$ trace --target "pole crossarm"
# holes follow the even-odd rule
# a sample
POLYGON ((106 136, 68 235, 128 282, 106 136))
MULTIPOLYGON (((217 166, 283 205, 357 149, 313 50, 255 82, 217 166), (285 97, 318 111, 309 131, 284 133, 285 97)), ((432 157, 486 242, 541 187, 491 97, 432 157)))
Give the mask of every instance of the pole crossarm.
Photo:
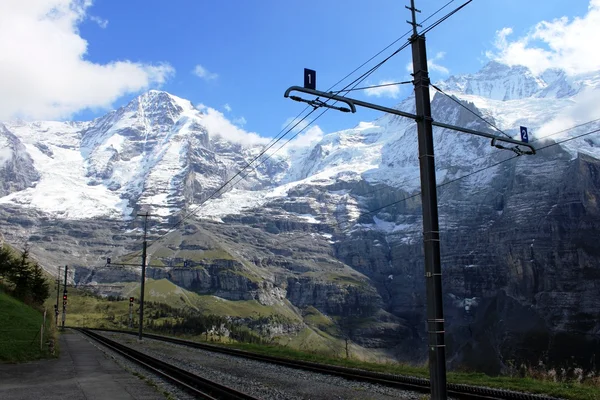
MULTIPOLYGON (((384 112, 412 119, 418 122, 421 118, 418 115, 371 103, 338 95, 333 93, 325 92, 299 86, 291 86, 285 92, 284 97, 297 101, 305 102, 314 106, 317 104, 330 108, 339 109, 342 107, 333 107, 322 102, 314 103, 316 101, 303 99, 297 96, 291 96, 290 93, 295 91, 333 100, 345 103, 348 107, 350 112, 356 113, 356 106, 359 106, 384 112)), ((532 155, 536 154, 535 148, 530 144, 517 140, 457 126, 434 121, 432 121, 432 125, 438 127, 492 139, 491 145, 500 149, 504 149, 513 151, 519 155, 532 155), (497 142, 503 142, 517 145, 514 147, 507 147, 497 144, 497 142), (521 150, 518 146, 528 147, 528 151, 521 150)), ((341 111, 348 112, 344 107, 341 111)))

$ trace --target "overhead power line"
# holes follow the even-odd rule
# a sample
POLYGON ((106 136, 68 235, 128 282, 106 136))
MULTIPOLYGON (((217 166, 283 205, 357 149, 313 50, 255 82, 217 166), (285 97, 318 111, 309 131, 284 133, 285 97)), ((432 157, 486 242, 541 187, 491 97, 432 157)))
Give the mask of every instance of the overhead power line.
POLYGON ((403 82, 398 82, 375 85, 357 88, 343 90, 335 91, 331 91, 328 93, 335 93, 348 92, 360 90, 364 90, 377 88, 382 87, 393 86, 413 83, 413 81, 401 81, 403 82))
MULTIPOLYGON (((492 164, 443 183, 436 185, 437 188, 441 188, 462 180, 512 160, 519 157, 519 155, 515 155, 492 164)), ((401 199, 361 214, 361 216, 366 216, 375 214, 385 209, 405 202, 421 195, 420 191, 401 199)), ((538 152, 551 147, 600 132, 600 128, 569 138, 548 145, 535 150, 538 152)), ((284 245, 288 243, 313 234, 316 232, 311 232, 305 235, 297 236, 289 240, 276 243, 278 245, 284 245)), ((570 130, 594 122, 599 121, 600 119, 596 119, 586 123, 577 125, 569 129, 570 130)), ((342 224, 352 222, 349 220, 330 225, 332 227, 338 227, 342 224)), ((550 136, 567 131, 565 130, 548 135, 550 136)), ((374 192, 381 190, 380 188, 374 192)), ((484 158, 486 156, 477 158, 484 158)), ((542 137, 537 140, 543 139, 542 137)), ((419 178, 411 179, 414 180, 419 178)))
POLYGON ((491 122, 484 118, 480 115, 466 106, 460 101, 455 98, 455 97, 448 94, 434 84, 430 84, 434 89, 448 98, 478 118, 493 128, 497 131, 505 135, 506 137, 511 138, 511 136, 506 133, 491 122))
MULTIPOLYGON (((243 168, 217 189, 207 198, 195 207, 193 211, 189 212, 170 228, 158 239, 153 242, 149 243, 149 246, 177 229, 184 222, 198 211, 198 209, 222 190, 234 179, 240 175, 253 163, 266 153, 272 147, 315 111, 316 107, 306 115, 285 133, 276 140, 271 142, 260 154, 255 157, 243 168)), ((407 47, 411 43, 407 42, 402 46, 381 62, 359 77, 346 86, 342 91, 354 84, 354 88, 374 72, 382 65, 403 49, 407 47)), ((265 162, 282 148, 304 131, 307 127, 311 125, 323 115, 329 109, 326 109, 289 139, 255 167, 254 170, 265 162)), ((385 48, 389 48, 393 44, 405 37, 411 32, 409 31, 391 44, 385 48)), ((247 174, 242 178, 233 184, 236 184, 249 175, 247 174)), ((377 56, 373 56, 371 59, 361 65, 362 66, 377 56)), ((342 81, 353 73, 351 73, 337 83, 342 81)), ((443 5, 436 13, 445 7, 443 5)), ((358 66, 354 71, 361 69, 358 66)), ((384 50, 376 54, 381 54, 384 50)))
MULTIPOLYGON (((410 41, 407 41, 400 47, 383 60, 357 78, 341 90, 337 92, 348 92, 359 89, 355 88, 366 79, 385 63, 391 59, 394 56, 410 45, 410 41), (355 85, 351 89, 347 90, 351 85, 355 85)), ((303 131, 300 131, 287 140, 283 145, 276 149, 273 153, 269 155, 254 168, 254 170, 265 162, 287 144, 301 133, 303 131)), ((441 11, 443 9, 455 0, 451 0, 423 21, 425 22, 441 11)), ((327 108, 308 124, 311 125, 331 108, 327 108)), ((454 14, 458 9, 453 11, 434 23, 439 25, 439 22, 446 19, 450 15, 454 14)), ((396 41, 396 42, 402 38, 407 36, 412 32, 409 30, 396 41)), ((235 183, 237 183, 249 175, 247 174, 235 183)), ((331 99, 327 99, 323 104, 325 105, 331 99)), ((332 106, 339 102, 337 100, 333 102, 332 106)), ((459 9, 465 6, 467 4, 463 4, 459 9)), ((346 97, 347 93, 341 96, 342 97, 346 97)), ((407 83, 412 83, 412 81, 407 81, 407 83)))
MULTIPOLYGON (((147 244, 150 246, 173 232, 187 220, 197 212, 200 207, 226 187, 233 179, 237 177, 284 137, 316 110, 315 108, 275 140, 273 140, 263 150, 232 177, 217 189, 207 198, 200 203, 193 211, 189 212, 157 239, 147 244)), ((353 89, 384 64, 401 51, 410 45, 408 41, 379 63, 350 83, 344 89, 354 85, 353 89)), ((342 81, 387 49, 412 32, 410 30, 372 57, 337 83, 342 81)), ((309 126, 321 117, 329 109, 326 109, 307 125, 289 139, 273 153, 266 158, 268 159, 288 143, 296 137, 309 126)), ((434 24, 436 26, 459 10, 456 9, 440 19, 426 29, 431 30, 434 24)), ((425 22, 437 14, 455 0, 450 0, 422 22, 425 22)), ((461 6, 459 9, 465 6, 469 1, 461 6)), ((267 160, 263 160, 259 165, 261 165, 267 160)), ((305 108, 299 115, 300 115, 307 109, 305 108)), ((328 100, 323 103, 327 103, 328 100)))
POLYGON ((545 135, 541 137, 532 139, 530 142, 533 142, 541 140, 562 133, 578 128, 582 126, 588 125, 588 124, 600 121, 600 118, 598 118, 593 120, 576 125, 575 126, 558 131, 551 134, 545 135))
POLYGON ((444 16, 418 34, 420 35, 424 35, 436 27, 456 13, 465 7, 474 0, 468 0, 460 6, 444 16))
POLYGON ((577 135, 573 137, 567 138, 563 140, 555 142, 537 149, 537 151, 540 151, 561 144, 574 140, 599 132, 600 132, 600 128, 595 130, 582 134, 578 135, 577 135))

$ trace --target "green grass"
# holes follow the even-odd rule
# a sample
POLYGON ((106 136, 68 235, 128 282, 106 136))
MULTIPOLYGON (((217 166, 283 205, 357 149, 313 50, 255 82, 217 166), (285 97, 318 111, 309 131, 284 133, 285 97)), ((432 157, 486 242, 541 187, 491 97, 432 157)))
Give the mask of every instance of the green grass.
MULTIPOLYGON (((193 292, 183 289, 166 279, 162 279, 158 280, 148 279, 145 285, 145 300, 163 303, 176 308, 188 308, 197 309, 197 299, 199 295, 193 292)), ((125 298, 132 296, 138 299, 140 292, 140 283, 129 283, 125 284, 122 294, 125 298)))
POLYGON ((592 383, 585 383, 581 384, 573 382, 555 382, 535 379, 527 377, 523 378, 511 377, 490 377, 484 374, 478 373, 469 373, 451 372, 448 376, 450 382, 493 387, 495 388, 508 389, 533 393, 550 395, 551 396, 576 400, 595 400, 600 399, 600 387, 592 383))
POLYGON ((263 317, 274 315, 279 315, 293 322, 300 322, 300 317, 291 310, 288 306, 274 305, 263 305, 255 300, 239 300, 235 301, 223 299, 215 296, 203 295, 198 297, 198 306, 204 313, 224 316, 257 318, 262 316, 263 317))
POLYGON ((247 270, 243 270, 239 269, 241 270, 229 270, 229 272, 236 275, 241 276, 247 279, 251 282, 258 283, 259 283, 263 280, 261 278, 251 273, 251 272, 247 270))
POLYGON ((47 349, 46 343, 48 339, 54 335, 53 319, 55 315, 47 314, 43 344, 43 349, 40 351, 40 329, 43 322, 43 313, 29 306, 1 291, 0 292, 0 362, 20 362, 48 357, 50 356, 47 349))
MULTIPOLYGON (((136 300, 133 311, 136 322, 139 310, 139 283, 125 283, 121 294, 125 299, 116 301, 110 301, 106 298, 95 295, 87 291, 69 287, 66 325, 73 326, 81 326, 103 328, 123 329, 127 324, 129 312, 129 297, 133 296, 136 300)), ((197 309, 195 305, 197 294, 183 290, 166 279, 156 280, 149 279, 145 286, 145 301, 158 302, 181 308, 186 307, 197 309)), ((55 300, 49 299, 50 305, 55 300)))
POLYGON ((235 260, 233 256, 211 239, 201 229, 192 235, 184 235, 176 232, 169 236, 168 240, 160 245, 156 244, 150 246, 149 253, 153 259, 160 258, 164 259, 169 258, 182 258, 193 261, 198 262, 205 260, 235 260), (204 250, 198 250, 180 249, 181 245, 184 241, 195 243, 201 243, 210 249, 204 250))
POLYGON ((310 326, 318 329, 331 335, 335 336, 339 336, 339 330, 334 321, 330 318, 321 313, 320 311, 313 307, 309 306, 304 310, 303 314, 303 318, 305 322, 310 326))
POLYGON ((235 260, 229 253, 224 250, 220 249, 213 249, 211 250, 179 250, 173 253, 173 257, 179 257, 198 262, 204 260, 235 260))

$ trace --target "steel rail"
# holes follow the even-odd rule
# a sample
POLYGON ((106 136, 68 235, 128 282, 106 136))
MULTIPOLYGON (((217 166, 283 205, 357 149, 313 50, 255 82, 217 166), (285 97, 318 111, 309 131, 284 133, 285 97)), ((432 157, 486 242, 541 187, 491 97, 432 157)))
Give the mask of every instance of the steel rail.
POLYGON ((76 330, 132 361, 171 382, 196 397, 209 400, 258 400, 258 399, 224 385, 203 378, 185 370, 143 353, 101 335, 88 329, 80 328, 71 328, 76 330))

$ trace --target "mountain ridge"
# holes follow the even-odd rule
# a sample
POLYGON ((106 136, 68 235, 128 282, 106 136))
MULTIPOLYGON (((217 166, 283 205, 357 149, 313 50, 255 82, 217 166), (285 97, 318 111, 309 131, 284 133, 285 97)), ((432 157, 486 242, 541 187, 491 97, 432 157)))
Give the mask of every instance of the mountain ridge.
MULTIPOLYGON (((132 262, 139 252, 141 230, 133 219, 141 209, 154 215, 150 222, 149 277, 170 281, 199 294, 236 301, 253 300, 263 305, 275 304, 300 316, 307 306, 352 325, 351 340, 366 348, 376 348, 403 360, 423 362, 427 337, 423 329, 425 296, 424 290, 417 140, 414 121, 388 114, 345 130, 329 133, 303 147, 283 148, 237 184, 207 201, 208 197, 258 154, 265 139, 250 135, 246 141, 234 139, 246 134, 209 109, 197 110, 185 102, 159 90, 142 95, 122 108, 90 122, 65 124, 50 122, 4 124, 30 155, 33 165, 22 164, 23 172, 38 173, 40 177, 26 182, 27 187, 0 198, 0 226, 9 241, 29 240, 32 253, 54 265, 75 265, 75 282, 101 289, 104 283, 135 281, 139 272, 103 268, 105 257, 132 262)), ((597 336, 599 313, 593 304, 598 298, 600 254, 590 245, 600 239, 600 213, 596 199, 600 197, 600 142, 593 135, 553 146, 533 156, 519 157, 491 146, 490 140, 436 127, 434 134, 438 196, 449 359, 452 365, 478 365, 485 361, 487 372, 497 373, 508 367, 504 360, 514 359, 536 363, 543 356, 556 363, 560 335, 581 332, 597 336), (528 355, 514 352, 530 341, 536 344, 528 355), (586 302, 576 302, 577 296, 585 296, 586 302)), ((600 128, 588 96, 596 96, 595 74, 572 78, 556 71, 547 71, 544 81, 522 68, 491 64, 475 77, 450 77, 442 88, 453 100, 438 92, 432 98, 433 119, 498 135, 502 134, 472 113, 481 115, 511 137, 518 137, 520 124, 530 128, 531 140, 538 147, 600 128)), ((410 96, 395 107, 414 113, 414 99, 410 96)), ((0 168, 0 178, 12 182, 14 176, 0 168)), ((578 339, 587 352, 597 344, 578 339)))

